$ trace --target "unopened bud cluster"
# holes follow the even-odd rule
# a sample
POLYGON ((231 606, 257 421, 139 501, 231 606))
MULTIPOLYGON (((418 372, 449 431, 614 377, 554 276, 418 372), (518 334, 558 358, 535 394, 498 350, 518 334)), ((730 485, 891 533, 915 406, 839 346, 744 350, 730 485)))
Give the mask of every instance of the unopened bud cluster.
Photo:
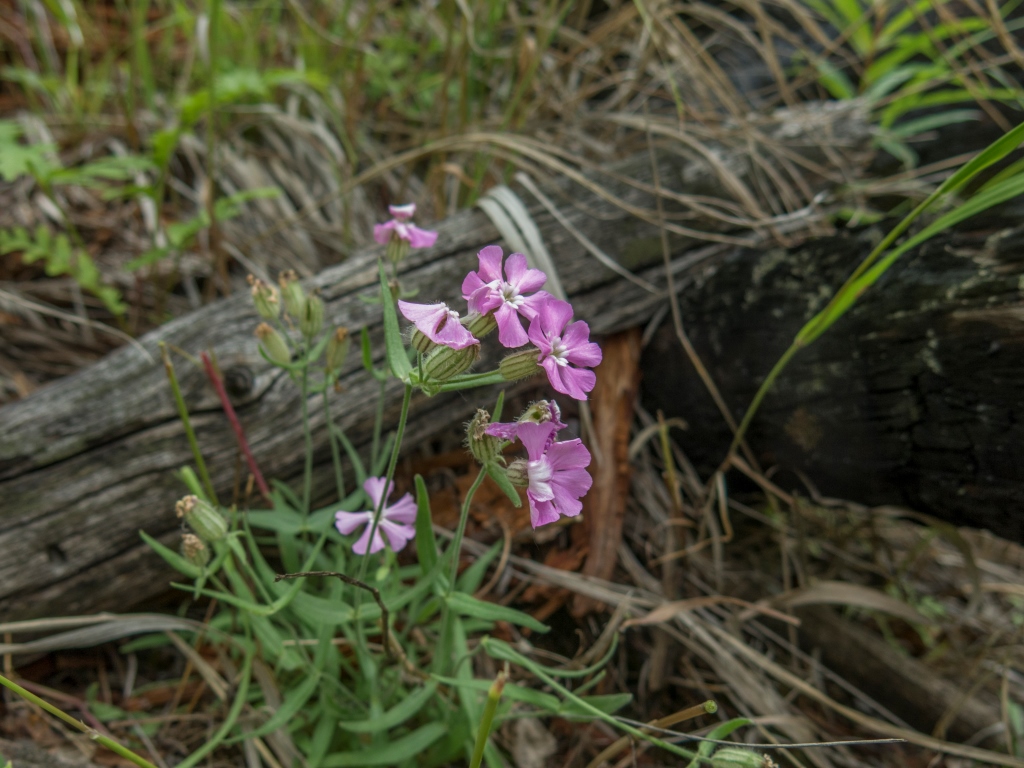
POLYGON ((184 497, 177 502, 175 509, 178 518, 183 520, 203 543, 211 543, 221 540, 226 536, 228 529, 227 522, 222 514, 210 504, 194 495, 184 497))
POLYGON ((775 768, 774 761, 762 754, 747 749, 727 747, 718 750, 712 755, 710 760, 712 768, 775 768))
MULTIPOLYGON (((323 300, 315 294, 306 294, 293 270, 285 270, 279 276, 277 289, 250 275, 248 280, 254 305, 263 322, 258 325, 255 332, 265 357, 273 363, 282 367, 292 366, 298 351, 300 361, 302 352, 315 347, 314 341, 324 328, 325 308, 323 300), (295 346, 290 338, 288 331, 297 329, 304 340, 295 346), (284 324, 280 322, 282 305, 286 315, 284 324)), ((336 377, 345 363, 350 345, 348 328, 334 328, 327 340, 326 347, 325 369, 328 377, 336 377)))
POLYGON ((463 349, 455 349, 445 346, 439 346, 425 358, 422 368, 425 379, 436 382, 445 382, 466 371, 476 362, 480 355, 479 345, 472 345, 463 349))
POLYGON ((202 569, 210 562, 210 552, 199 537, 191 533, 186 533, 182 535, 181 549, 181 553, 186 560, 191 564, 202 569))
POLYGON ((490 424, 490 415, 485 409, 478 409, 475 415, 466 425, 467 439, 467 445, 475 459, 482 465, 497 461, 501 454, 502 441, 486 433, 486 429, 490 424))

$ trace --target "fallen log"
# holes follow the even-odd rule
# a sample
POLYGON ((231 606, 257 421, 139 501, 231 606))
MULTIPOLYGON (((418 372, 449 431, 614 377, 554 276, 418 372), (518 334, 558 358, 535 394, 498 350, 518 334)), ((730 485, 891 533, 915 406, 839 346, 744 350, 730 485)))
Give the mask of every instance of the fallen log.
MULTIPOLYGON (((11 619, 125 608, 165 589, 170 572, 139 540, 139 528, 173 545, 177 537, 173 502, 184 490, 171 473, 192 461, 158 355, 159 342, 193 356, 210 349, 224 374, 232 401, 263 474, 294 484, 302 471, 300 396, 289 378, 260 359, 252 333, 258 321, 247 295, 237 295, 173 321, 80 373, 52 384, 0 411, 0 616, 11 619)), ((660 229, 654 225, 654 177, 647 152, 608 171, 584 193, 564 182, 547 188, 563 208, 560 221, 540 204, 528 209, 556 263, 559 277, 577 312, 597 335, 642 324, 665 302, 660 229), (596 261, 583 246, 579 235, 600 246, 643 280, 631 283, 596 261), (649 211, 647 222, 633 214, 649 211)), ((469 211, 442 222, 436 247, 412 254, 403 264, 402 284, 417 287, 423 300, 457 301, 462 277, 476 265, 476 253, 483 245, 502 241, 494 225, 481 211, 469 211)), ((380 308, 359 300, 376 292, 378 248, 370 248, 306 283, 322 295, 329 323, 369 330, 377 356, 383 354, 380 308)), ((719 146, 714 157, 674 146, 659 152, 658 184, 662 189, 728 198, 734 190, 715 182, 726 154, 733 180, 762 169, 771 152, 742 140, 731 155, 719 146)), ((227 498, 239 475, 235 438, 200 367, 178 364, 181 386, 217 491, 227 498)), ((820 141, 861 153, 870 142, 864 125, 833 106, 811 115, 802 132, 790 111, 776 121, 772 143, 789 146, 786 163, 801 154, 820 161, 820 141)), ((379 388, 353 353, 341 376, 342 394, 334 401, 335 420, 358 448, 365 448, 372 438, 373 406, 379 388)), ((408 447, 463 421, 477 403, 458 394, 414 399, 406 439, 408 447)), ((689 252, 695 241, 677 234, 671 237, 672 269, 680 289, 727 248, 689 252)), ((333 484, 324 418, 319 403, 310 409, 315 450, 314 498, 327 499, 333 484)), ((675 198, 665 201, 669 220, 700 226, 700 216, 683 208, 675 198)), ((397 386, 388 389, 387 421, 397 418, 397 386)), ((809 177, 808 194, 833 182, 809 177)))
MULTIPOLYGON (((1024 228, 1007 226, 1020 221, 1019 210, 968 225, 976 229, 941 236, 902 258, 837 324, 794 358, 764 400, 747 436, 763 468, 776 467, 773 481, 806 497, 815 493, 804 477, 823 495, 875 505, 899 504, 959 525, 986 528, 1006 538, 1024 541, 1024 474, 1020 467, 1024 444, 1024 228)), ((874 228, 862 232, 815 240, 796 250, 735 251, 700 288, 683 294, 682 309, 686 330, 738 421, 767 373, 801 328, 825 303, 882 234, 874 228)), ((679 346, 670 327, 660 330, 643 356, 645 405, 688 420, 692 429, 679 437, 683 448, 705 473, 722 461, 732 436, 691 365, 677 365, 668 358, 679 346)))

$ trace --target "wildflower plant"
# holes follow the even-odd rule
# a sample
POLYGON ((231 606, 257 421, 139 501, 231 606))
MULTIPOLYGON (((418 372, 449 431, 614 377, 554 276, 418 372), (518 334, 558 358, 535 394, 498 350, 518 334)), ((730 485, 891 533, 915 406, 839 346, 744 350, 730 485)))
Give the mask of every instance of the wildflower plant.
MULTIPOLYGON (((253 278, 252 297, 260 321, 256 333, 262 357, 291 377, 300 389, 307 455, 301 494, 279 484, 269 492, 270 509, 243 512, 218 505, 198 450, 195 456, 202 481, 188 468, 181 473, 191 492, 176 506, 184 531, 180 554, 146 537, 159 554, 194 582, 181 588, 217 601, 220 609, 209 624, 210 638, 228 638, 238 670, 236 702, 216 736, 178 765, 191 768, 218 745, 275 734, 288 740, 311 768, 364 765, 439 766, 466 759, 471 766, 506 764, 488 736, 493 726, 524 712, 606 718, 629 700, 628 694, 586 695, 615 646, 595 666, 568 674, 540 667, 488 633, 498 621, 543 634, 549 628, 526 613, 473 597, 501 543, 460 573, 460 552, 474 494, 488 476, 520 507, 523 488, 534 528, 579 514, 590 483, 590 454, 579 439, 558 439, 566 427, 555 399, 536 401, 513 421, 502 422, 504 392, 489 412, 481 406, 467 426, 466 444, 479 466, 450 543, 441 546, 432 526, 429 495, 423 477, 415 477, 415 493, 397 493, 394 477, 413 395, 468 390, 544 373, 557 393, 586 400, 601 354, 583 321, 571 322, 571 306, 543 292, 544 273, 528 267, 524 257, 490 245, 479 252, 479 267, 463 280, 466 314, 442 304, 417 304, 401 300, 379 261, 386 367, 373 368, 367 333, 362 333, 364 366, 383 384, 397 378, 404 391, 395 434, 383 439, 381 406, 370 456, 362 457, 331 417, 330 399, 345 363, 350 337, 347 329, 324 327, 324 303, 286 272, 276 287, 253 278), (319 509, 311 508, 312 443, 307 402, 320 395, 340 501, 319 509), (493 371, 473 372, 486 336, 497 330, 495 343, 510 349, 505 362, 493 371), (272 712, 258 705, 260 680, 250 679, 256 666, 270 669, 283 702, 272 712), (497 681, 475 679, 473 657, 482 651, 506 668, 497 681), (510 662, 545 683, 545 693, 508 678, 510 662), (573 691, 551 676, 589 681, 573 691), (352 486, 343 474, 342 453, 356 475, 352 486), (522 455, 506 457, 517 446, 522 455)), ((376 233, 396 274, 398 250, 434 242, 434 235, 411 227, 405 206, 376 233)), ((664 745, 680 756, 693 757, 686 749, 664 745)))

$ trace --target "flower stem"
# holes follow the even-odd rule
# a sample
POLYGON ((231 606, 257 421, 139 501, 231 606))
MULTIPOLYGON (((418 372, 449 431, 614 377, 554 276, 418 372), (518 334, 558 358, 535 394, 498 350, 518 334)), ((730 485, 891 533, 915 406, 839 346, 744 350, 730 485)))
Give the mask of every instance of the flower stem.
POLYGON ((215 490, 197 441, 195 433, 192 427, 189 415, 166 344, 161 341, 160 346, 162 359, 179 415, 195 460, 197 469, 210 502, 216 504, 217 499, 215 490))
POLYGON ((302 370, 300 387, 301 393, 301 412, 305 442, 305 460, 303 484, 303 511, 308 515, 310 511, 312 480, 313 447, 308 406, 308 364, 302 370))
POLYGON ((459 556, 472 500, 487 473, 482 466, 476 478, 468 491, 463 503, 457 530, 450 547, 452 560, 450 565, 449 580, 446 596, 450 595, 454 592, 456 579, 458 574, 459 556))
POLYGON ((485 468, 481 467, 476 478, 467 493, 460 512, 460 518, 456 532, 448 551, 444 554, 451 557, 451 562, 448 582, 441 608, 441 627, 435 657, 437 664, 435 668, 440 674, 444 675, 449 673, 452 661, 451 642, 451 617, 448 599, 455 590, 461 548, 472 500, 486 474, 485 468))
POLYGON ((331 450, 336 482, 337 492, 339 501, 345 497, 344 480, 344 476, 339 449, 334 431, 328 394, 329 386, 325 385, 322 394, 325 423, 327 427, 328 439, 331 450))
POLYGON ((106 736, 102 735, 43 699, 28 691, 0 674, 0 684, 27 700, 33 703, 77 729, 89 735, 90 738, 111 751, 135 764, 141 768, 157 768, 154 764, 150 762, 106 736))
MULTIPOLYGON (((411 384, 406 384, 405 388, 400 416, 390 458, 385 477, 384 491, 375 509, 368 540, 371 546, 377 531, 382 513, 387 501, 388 494, 391 486, 407 421, 412 392, 411 384)), ((360 562, 358 581, 365 581, 369 559, 368 553, 360 562)))

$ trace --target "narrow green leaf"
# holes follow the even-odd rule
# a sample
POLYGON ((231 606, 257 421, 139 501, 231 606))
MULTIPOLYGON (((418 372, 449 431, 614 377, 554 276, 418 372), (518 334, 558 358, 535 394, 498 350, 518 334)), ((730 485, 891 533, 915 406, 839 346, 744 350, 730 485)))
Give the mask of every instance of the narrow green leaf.
POLYGON ((139 532, 142 539, 162 558, 170 565, 187 577, 195 579, 199 577, 202 573, 202 569, 192 564, 182 556, 164 545, 149 535, 144 531, 140 530, 139 532))
POLYGON ((423 574, 428 574, 438 560, 438 548, 432 525, 429 497, 425 482, 420 474, 416 474, 415 479, 417 506, 417 514, 415 522, 415 541, 418 558, 423 574))
POLYGON ((471 594, 479 588, 488 567, 496 558, 501 551, 503 544, 501 540, 493 545, 459 576, 456 585, 458 590, 464 593, 471 594))
MULTIPOLYGON (((551 714, 558 714, 563 704, 556 696, 531 688, 512 683, 507 683, 505 688, 504 697, 518 702, 525 703, 551 714)), ((488 692, 492 681, 481 679, 464 680, 433 674, 431 678, 441 684, 478 692, 488 692)))
POLYGON ((446 726, 441 723, 429 723, 405 736, 380 745, 352 752, 342 752, 329 755, 320 763, 322 768, 359 768, 373 766, 395 766, 412 759, 425 750, 446 733, 446 726))
POLYGON ((585 696, 579 697, 581 703, 570 700, 565 701, 560 708, 559 714, 567 717, 588 718, 592 717, 590 706, 608 714, 615 712, 630 703, 633 698, 632 694, 626 693, 613 694, 585 696))
POLYGON ((401 725, 413 717, 435 694, 437 686, 436 682, 430 681, 420 688, 407 695, 399 704, 376 717, 370 719, 355 721, 342 721, 337 724, 341 729, 354 733, 379 733, 401 725))
POLYGON ((307 754, 308 768, 320 768, 323 760, 327 754, 336 731, 336 716, 323 703, 323 698, 321 698, 320 716, 309 744, 307 754))
POLYGON ((408 358, 408 353, 403 343, 400 330, 395 304, 391 299, 390 289, 385 273, 383 261, 379 260, 378 265, 382 298, 383 320, 386 352, 389 365, 393 374, 403 381, 408 381, 409 374, 412 368, 408 358))
MULTIPOLYGON (((718 740, 726 740, 735 730, 751 723, 750 719, 744 718, 734 718, 718 726, 707 735, 707 739, 718 740)), ((687 768, 700 768, 700 766, 708 764, 706 759, 710 756, 717 745, 714 744, 710 741, 703 741, 698 744, 698 756, 688 764, 687 768)))
POLYGON ((485 467, 487 473, 512 502, 516 508, 522 507, 522 500, 516 486, 511 483, 502 467, 495 462, 488 462, 485 467))
POLYGON ((547 633, 550 628, 523 612, 504 606, 479 600, 461 592, 454 592, 448 598, 449 607, 458 614, 493 621, 506 621, 520 626, 527 627, 537 632, 547 633))

